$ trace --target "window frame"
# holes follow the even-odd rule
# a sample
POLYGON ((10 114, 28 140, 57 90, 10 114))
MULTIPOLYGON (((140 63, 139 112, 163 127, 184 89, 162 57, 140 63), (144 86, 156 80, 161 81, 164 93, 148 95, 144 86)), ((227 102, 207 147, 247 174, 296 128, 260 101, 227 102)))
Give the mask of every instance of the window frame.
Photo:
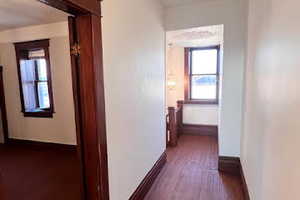
MULTIPOLYGON (((19 85, 20 96, 21 106, 21 112, 23 113, 24 117, 31 117, 48 118, 52 118, 53 116, 54 111, 53 90, 52 86, 51 69, 50 59, 49 52, 49 39, 44 39, 42 40, 37 40, 24 42, 20 42, 14 43, 15 47, 16 54, 17 66, 19 85), (20 61, 22 58, 22 51, 31 51, 34 50, 44 50, 46 56, 42 57, 46 60, 47 68, 47 80, 48 86, 49 102, 50 106, 49 109, 40 109, 33 112, 31 111, 26 111, 24 101, 23 89, 20 65, 20 61)), ((35 98, 38 105, 39 105, 38 91, 37 87, 39 81, 38 79, 40 78, 36 78, 35 83, 35 98)), ((37 71, 37 66, 35 62, 35 70, 37 71)), ((37 72, 36 76, 38 76, 37 72)))
MULTIPOLYGON (((219 91, 220 71, 220 45, 214 45, 216 46, 200 47, 189 47, 185 48, 184 57, 185 62, 184 65, 184 93, 185 103, 192 104, 214 104, 218 105, 219 103, 219 91), (191 97, 192 83, 192 78, 193 74, 191 73, 192 69, 192 51, 201 50, 211 50, 213 49, 217 50, 217 59, 216 74, 202 74, 205 75, 215 75, 216 77, 216 98, 214 99, 192 99, 191 97)), ((201 74, 200 74, 198 75, 203 75, 201 74)))

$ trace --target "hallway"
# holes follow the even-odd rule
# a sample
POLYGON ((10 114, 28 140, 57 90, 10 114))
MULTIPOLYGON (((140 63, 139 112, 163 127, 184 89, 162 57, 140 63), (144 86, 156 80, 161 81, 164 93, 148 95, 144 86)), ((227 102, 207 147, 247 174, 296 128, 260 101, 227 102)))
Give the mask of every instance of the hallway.
POLYGON ((218 157, 218 149, 217 140, 215 137, 205 136, 200 136, 184 135, 180 137, 178 145, 176 148, 168 148, 167 153, 168 159, 167 163, 156 180, 151 189, 145 198, 145 200, 243 200, 243 195, 240 177, 219 173, 217 169, 218 157))

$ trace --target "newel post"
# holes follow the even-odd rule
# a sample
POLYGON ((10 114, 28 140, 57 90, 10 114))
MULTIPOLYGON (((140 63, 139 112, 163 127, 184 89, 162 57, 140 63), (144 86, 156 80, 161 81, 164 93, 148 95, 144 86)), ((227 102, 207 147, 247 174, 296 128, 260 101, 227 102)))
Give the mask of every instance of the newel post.
POLYGON ((169 134, 170 140, 170 146, 175 147, 173 146, 177 146, 177 128, 176 117, 175 108, 173 107, 168 107, 169 119, 169 124, 170 136, 169 134))

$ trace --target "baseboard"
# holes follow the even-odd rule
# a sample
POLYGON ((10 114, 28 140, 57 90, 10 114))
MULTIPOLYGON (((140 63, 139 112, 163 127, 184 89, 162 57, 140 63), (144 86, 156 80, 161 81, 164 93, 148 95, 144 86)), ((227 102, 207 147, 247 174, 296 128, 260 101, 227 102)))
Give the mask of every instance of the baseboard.
POLYGON ((65 150, 76 150, 76 145, 61 144, 55 143, 44 142, 34 141, 29 140, 15 139, 9 138, 6 143, 8 145, 14 144, 15 145, 24 145, 31 146, 37 148, 49 148, 65 150))
POLYGON ((231 157, 219 156, 218 165, 218 167, 219 171, 236 175, 240 175, 240 167, 241 169, 240 159, 237 157, 231 157))
POLYGON ((244 197, 244 200, 250 200, 250 196, 249 193, 248 188, 244 174, 244 172, 241 164, 240 168, 240 172, 242 181, 242 185, 244 197))
POLYGON ((236 157, 231 157, 219 156, 218 167, 219 171, 235 175, 240 176, 242 181, 242 187, 244 196, 244 200, 250 200, 250 198, 247 185, 246 182, 243 169, 240 160, 240 158, 236 157))
POLYGON ((218 136, 218 126, 212 125, 199 125, 187 124, 183 124, 179 129, 179 133, 182 134, 202 135, 205 136, 218 136))
POLYGON ((143 180, 135 191, 131 196, 129 199, 130 200, 140 200, 144 199, 144 198, 150 189, 154 182, 156 178, 159 174, 161 170, 164 166, 167 160, 167 157, 166 152, 164 152, 143 180))

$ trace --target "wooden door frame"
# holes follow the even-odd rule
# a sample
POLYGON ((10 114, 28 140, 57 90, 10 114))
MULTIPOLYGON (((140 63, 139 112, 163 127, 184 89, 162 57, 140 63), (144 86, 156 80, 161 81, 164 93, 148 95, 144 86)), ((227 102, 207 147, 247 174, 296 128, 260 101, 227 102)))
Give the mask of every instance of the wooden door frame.
POLYGON ((77 131, 77 138, 79 138, 79 151, 82 168, 83 190, 84 200, 109 200, 108 166, 107 157, 107 146, 106 131, 105 108, 104 87, 103 72, 103 67, 101 25, 101 9, 99 0, 37 0, 50 6, 71 14, 74 16, 76 27, 75 31, 80 48, 80 56, 76 59, 71 55, 72 65, 72 75, 76 117, 77 131))
POLYGON ((0 106, 2 122, 2 126, 4 135, 4 142, 5 144, 8 140, 8 131, 7 114, 6 109, 5 96, 4 87, 3 72, 3 68, 4 67, 0 66, 0 97, 0 106))

